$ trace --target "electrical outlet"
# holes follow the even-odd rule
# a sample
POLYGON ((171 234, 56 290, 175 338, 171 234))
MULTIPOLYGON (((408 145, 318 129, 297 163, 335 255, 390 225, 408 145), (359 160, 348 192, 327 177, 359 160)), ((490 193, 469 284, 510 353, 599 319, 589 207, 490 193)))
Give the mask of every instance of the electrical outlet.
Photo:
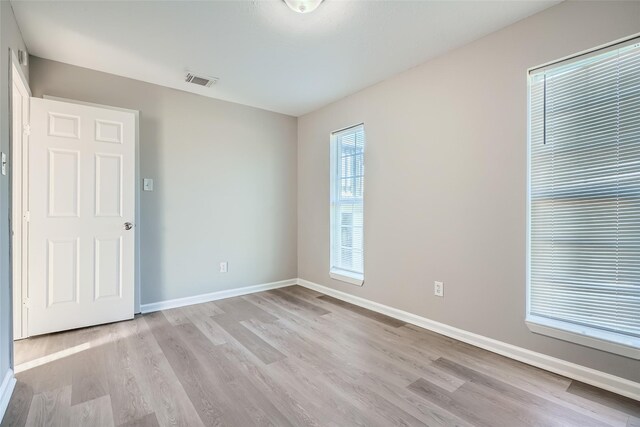
POLYGON ((443 297, 444 295, 444 286, 443 282, 435 281, 434 284, 434 295, 439 297, 443 297))
POLYGON ((220 273, 227 273, 228 271, 228 264, 225 260, 224 262, 220 262, 219 267, 220 265, 220 273))

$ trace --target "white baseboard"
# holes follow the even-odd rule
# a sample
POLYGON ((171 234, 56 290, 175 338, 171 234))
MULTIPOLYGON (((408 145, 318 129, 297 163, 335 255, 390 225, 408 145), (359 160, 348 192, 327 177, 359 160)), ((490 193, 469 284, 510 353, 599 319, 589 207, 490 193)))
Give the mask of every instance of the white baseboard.
POLYGON ((0 386, 0 420, 1 422, 8 406, 10 400, 16 383, 16 379, 12 370, 8 369, 6 373, 0 386))
POLYGON ((590 368, 526 349, 457 328, 410 313, 321 285, 302 279, 298 279, 298 285, 323 293, 339 299, 426 329, 519 361, 557 374, 583 382, 627 397, 640 401, 640 383, 635 382, 590 368))
POLYGON ((142 313, 148 313, 157 311, 213 301, 233 297, 285 287, 293 285, 297 283, 297 279, 290 279, 281 281, 262 284, 226 290, 192 296, 146 304, 142 304, 140 308, 142 313))

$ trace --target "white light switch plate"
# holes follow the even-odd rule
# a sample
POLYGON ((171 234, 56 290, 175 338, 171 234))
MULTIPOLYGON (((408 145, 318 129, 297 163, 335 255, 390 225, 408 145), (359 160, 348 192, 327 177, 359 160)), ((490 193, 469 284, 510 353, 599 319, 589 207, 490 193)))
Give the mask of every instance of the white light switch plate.
POLYGON ((226 262, 220 262, 220 273, 227 273, 228 271, 228 263, 226 262))
POLYGON ((143 190, 146 191, 153 191, 153 179, 144 178, 146 179, 143 180, 143 190))
POLYGON ((1 153, 1 171, 2 175, 7 175, 7 157, 5 153, 3 153, 5 152, 1 153))
POLYGON ((435 281, 434 284, 434 295, 439 297, 443 297, 444 295, 444 286, 443 282, 435 281))

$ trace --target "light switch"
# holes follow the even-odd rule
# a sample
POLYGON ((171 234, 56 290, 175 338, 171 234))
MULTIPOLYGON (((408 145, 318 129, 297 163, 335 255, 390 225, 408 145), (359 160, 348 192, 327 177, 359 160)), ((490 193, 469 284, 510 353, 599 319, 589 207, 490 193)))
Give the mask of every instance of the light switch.
POLYGON ((146 191, 153 191, 153 179, 144 178, 146 179, 143 180, 143 190, 146 191))
POLYGON ((7 175, 7 157, 5 153, 3 153, 5 152, 1 153, 1 171, 2 175, 7 175))

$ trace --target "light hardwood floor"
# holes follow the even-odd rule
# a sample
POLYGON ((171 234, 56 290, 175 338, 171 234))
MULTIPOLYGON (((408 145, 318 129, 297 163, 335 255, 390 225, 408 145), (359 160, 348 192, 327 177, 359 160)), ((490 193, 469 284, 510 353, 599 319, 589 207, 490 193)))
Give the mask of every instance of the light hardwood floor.
POLYGON ((181 425, 186 426, 245 426, 260 425, 287 426, 390 426, 394 425, 527 426, 640 426, 640 403, 532 367, 297 286, 139 316, 130 321, 32 338, 16 343, 17 386, 1 426, 125 426, 181 425))

